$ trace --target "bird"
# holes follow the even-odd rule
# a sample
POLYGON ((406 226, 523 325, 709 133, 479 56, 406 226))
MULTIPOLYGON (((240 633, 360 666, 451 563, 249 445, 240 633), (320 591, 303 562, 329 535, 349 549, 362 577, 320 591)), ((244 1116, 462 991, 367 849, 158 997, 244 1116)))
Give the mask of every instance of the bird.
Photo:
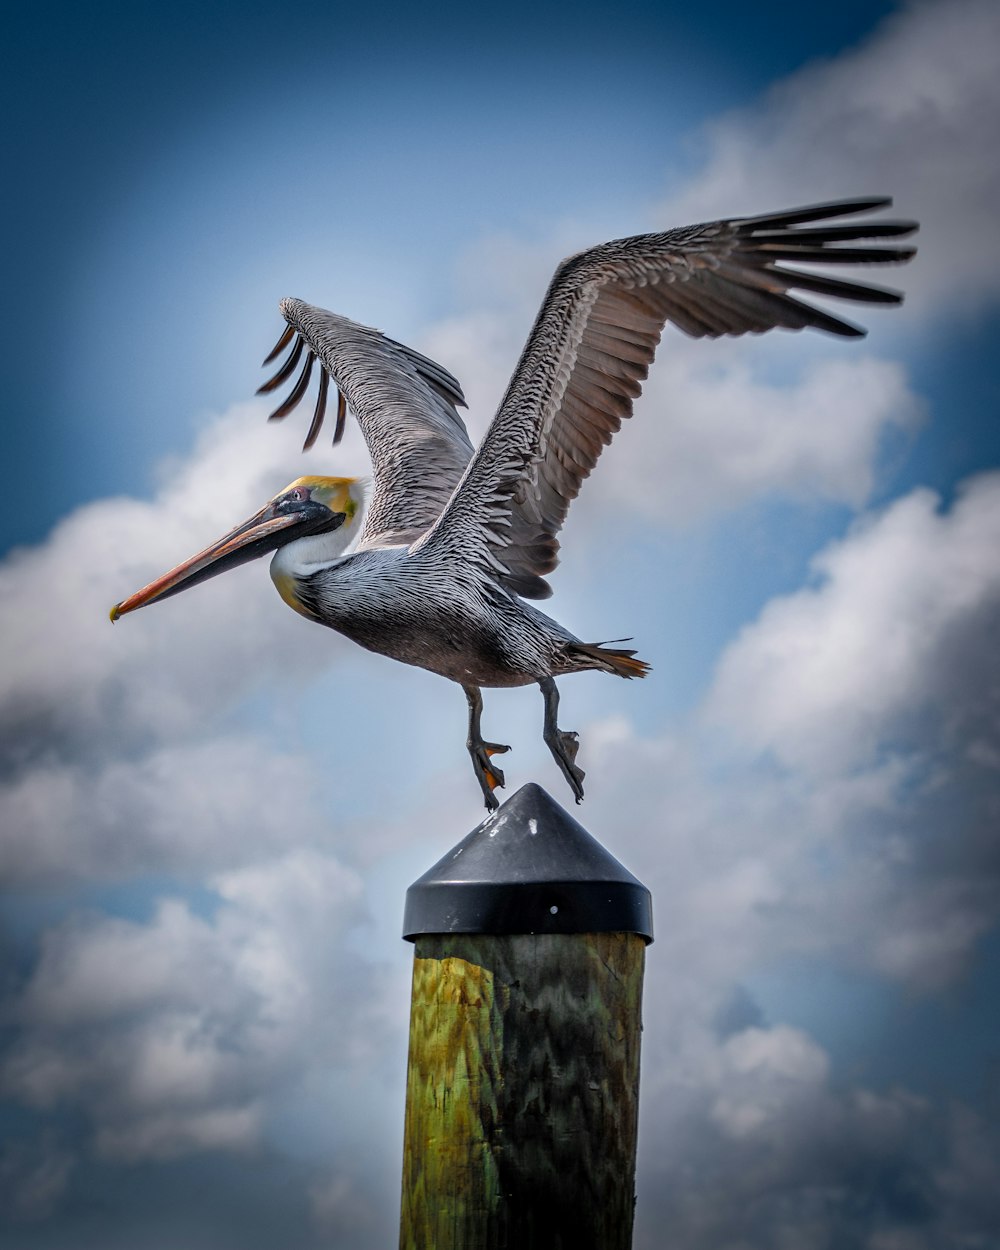
POLYGON ((333 443, 340 442, 349 409, 364 435, 373 467, 369 500, 361 478, 302 476, 281 491, 248 521, 112 608, 112 621, 247 561, 272 553, 271 577, 283 601, 309 620, 329 627, 371 651, 432 671, 462 686, 468 706, 467 748, 486 808, 495 811, 506 778, 494 759, 510 746, 485 740, 481 731, 482 689, 538 684, 544 700, 543 738, 578 803, 583 799, 585 773, 576 762, 580 737, 559 727, 557 677, 591 669, 628 679, 645 677, 651 668, 631 648, 583 641, 534 605, 552 594, 547 577, 559 563, 560 531, 570 506, 639 395, 666 323, 697 339, 809 328, 846 338, 862 338, 866 330, 808 301, 811 296, 898 306, 901 292, 831 275, 823 267, 902 263, 917 249, 897 242, 917 230, 917 223, 872 216, 892 200, 872 196, 747 217, 729 218, 607 242, 574 255, 558 264, 512 377, 478 449, 473 447, 459 409, 467 405, 460 385, 447 369, 388 335, 292 297, 280 301, 285 327, 264 366, 289 353, 258 394, 278 390, 303 363, 290 392, 269 419, 284 420, 303 399, 318 361, 318 394, 302 451, 314 446, 324 423, 331 379, 338 390, 333 443))

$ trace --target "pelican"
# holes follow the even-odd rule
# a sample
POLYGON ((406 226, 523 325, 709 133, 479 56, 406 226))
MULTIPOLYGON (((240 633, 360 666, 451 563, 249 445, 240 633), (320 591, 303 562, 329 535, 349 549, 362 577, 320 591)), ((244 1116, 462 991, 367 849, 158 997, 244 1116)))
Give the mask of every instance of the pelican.
POLYGON ((900 304, 901 293, 797 267, 909 261, 916 249, 884 242, 912 234, 917 224, 866 216, 892 202, 871 197, 744 218, 733 218, 609 242, 572 256, 558 266, 505 394, 477 451, 457 410, 466 405, 460 385, 444 367, 380 332, 291 297, 279 304, 286 326, 266 365, 288 348, 288 356, 258 393, 276 391, 303 363, 287 399, 270 416, 282 420, 303 400, 317 359, 320 365, 318 395, 303 450, 314 445, 324 420, 331 377, 338 388, 334 443, 342 436, 348 405, 360 425, 372 462, 372 491, 366 510, 360 479, 311 476, 292 481, 247 522, 111 609, 111 620, 272 551, 271 576, 281 597, 294 610, 385 656, 430 670, 461 685, 468 703, 468 751, 487 809, 494 810, 505 777, 493 758, 510 748, 482 738, 482 688, 539 685, 544 701, 543 738, 578 801, 583 800, 584 771, 577 765, 578 735, 559 728, 556 677, 592 669, 624 678, 645 677, 650 667, 630 649, 583 641, 527 601, 548 598, 567 509, 638 397, 666 322, 695 338, 808 328, 858 338, 866 331, 792 295, 792 291, 873 304, 900 304))

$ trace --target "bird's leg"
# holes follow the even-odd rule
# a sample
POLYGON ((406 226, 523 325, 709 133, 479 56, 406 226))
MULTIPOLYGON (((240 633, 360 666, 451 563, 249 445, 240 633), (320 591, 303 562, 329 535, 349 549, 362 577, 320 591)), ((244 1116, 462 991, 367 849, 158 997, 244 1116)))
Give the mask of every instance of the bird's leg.
POLYGON ((509 746, 484 741, 481 733, 480 722, 483 703, 480 690, 477 686, 463 686, 469 708, 469 724, 467 744, 475 773, 481 787, 487 809, 493 811, 500 805, 494 793, 495 788, 503 788, 505 783, 503 772, 491 764, 491 756, 509 751, 509 746))
POLYGON ((584 771, 576 766, 575 761, 579 745, 578 733, 559 730, 557 723, 559 695, 554 681, 550 676, 539 679, 539 684, 544 700, 544 717, 543 738, 556 762, 559 766, 573 791, 577 804, 583 800, 583 789, 584 771))

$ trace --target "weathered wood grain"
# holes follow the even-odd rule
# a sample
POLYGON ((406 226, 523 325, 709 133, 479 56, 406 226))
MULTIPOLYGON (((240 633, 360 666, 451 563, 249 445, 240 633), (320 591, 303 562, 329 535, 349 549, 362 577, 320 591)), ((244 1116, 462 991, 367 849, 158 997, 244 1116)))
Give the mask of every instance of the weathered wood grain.
POLYGON ((539 935, 430 935, 417 938, 414 965, 403 1174, 400 1250, 629 1250, 633 1215, 644 940, 633 934, 539 935))

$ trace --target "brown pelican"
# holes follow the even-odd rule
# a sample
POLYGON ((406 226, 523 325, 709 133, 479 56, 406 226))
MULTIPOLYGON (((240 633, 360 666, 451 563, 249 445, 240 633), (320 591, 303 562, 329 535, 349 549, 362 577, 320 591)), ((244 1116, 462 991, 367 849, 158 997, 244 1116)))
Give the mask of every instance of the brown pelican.
POLYGON ((303 476, 280 492, 249 521, 112 609, 112 619, 271 551, 271 575, 284 601, 312 621, 331 627, 372 651, 433 671, 462 685, 469 705, 468 751, 488 809, 505 778, 491 758, 509 747, 482 739, 480 688, 539 684, 544 698, 544 739, 579 803, 585 774, 576 764, 578 736, 558 728, 555 677, 591 668, 630 679, 650 671, 633 651, 581 640, 526 601, 551 594, 545 578, 558 564, 558 535, 572 501, 639 394, 666 321, 695 338, 811 327, 841 336, 862 336, 865 331, 789 294, 793 290, 860 302, 899 304, 901 294, 796 266, 903 262, 915 253, 911 246, 858 244, 910 235, 916 224, 875 219, 829 224, 888 206, 887 198, 817 205, 758 217, 729 219, 609 242, 560 263, 497 413, 475 453, 458 412, 465 402, 458 382, 443 367, 377 331, 293 298, 279 305, 287 325, 265 365, 290 346, 288 357, 259 393, 275 390, 305 361, 289 395, 271 417, 285 418, 305 394, 316 359, 320 362, 318 398, 303 450, 315 443, 325 414, 330 378, 339 387, 334 444, 340 439, 349 403, 370 449, 374 487, 362 522, 358 479, 303 476))

